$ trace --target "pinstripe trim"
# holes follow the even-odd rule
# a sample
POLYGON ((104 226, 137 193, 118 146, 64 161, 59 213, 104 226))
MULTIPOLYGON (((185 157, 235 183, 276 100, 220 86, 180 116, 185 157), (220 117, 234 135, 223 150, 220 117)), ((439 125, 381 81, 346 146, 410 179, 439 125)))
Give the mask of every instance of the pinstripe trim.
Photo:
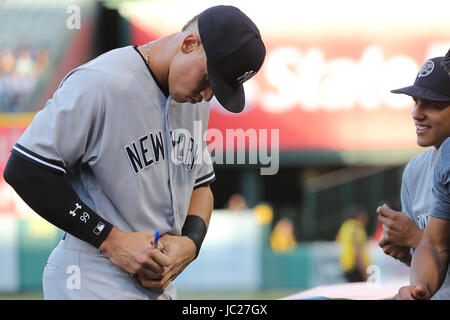
POLYGON ((215 174, 213 170, 212 172, 196 180, 194 186, 195 187, 201 184, 205 184, 207 182, 211 182, 215 180, 215 174))
POLYGON ((46 166, 50 168, 55 169, 63 173, 63 174, 67 174, 65 169, 61 167, 51 163, 47 160, 43 160, 40 156, 33 154, 29 151, 17 144, 13 147, 13 151, 19 152, 19 153, 36 162, 46 166))
POLYGON ((205 179, 214 175, 216 174, 214 173, 216 172, 212 171, 211 172, 195 180, 195 184, 196 184, 205 179))

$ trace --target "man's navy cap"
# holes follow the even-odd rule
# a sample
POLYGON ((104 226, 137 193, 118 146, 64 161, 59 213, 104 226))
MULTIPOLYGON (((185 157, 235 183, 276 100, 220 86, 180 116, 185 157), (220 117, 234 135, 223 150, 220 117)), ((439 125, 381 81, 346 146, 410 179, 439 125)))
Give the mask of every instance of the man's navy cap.
POLYGON ((444 68, 444 57, 436 57, 426 61, 418 73, 414 85, 390 91, 393 93, 402 93, 419 99, 435 101, 450 101, 450 79, 449 75, 444 68))
POLYGON ((231 112, 238 113, 242 111, 245 105, 245 96, 243 83, 257 73, 261 67, 265 58, 266 50, 259 31, 251 19, 236 7, 220 5, 212 7, 199 14, 198 21, 199 33, 207 59, 207 64, 208 78, 215 95, 220 104, 225 108, 231 112))

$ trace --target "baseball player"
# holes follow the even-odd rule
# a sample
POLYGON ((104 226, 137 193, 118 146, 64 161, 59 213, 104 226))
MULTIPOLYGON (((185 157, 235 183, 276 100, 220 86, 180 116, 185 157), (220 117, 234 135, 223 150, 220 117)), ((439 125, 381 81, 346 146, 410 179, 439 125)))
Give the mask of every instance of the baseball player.
MULTIPOLYGON (((383 236, 379 244, 386 254, 393 256, 409 266, 414 252, 423 236, 435 198, 432 193, 433 183, 433 172, 436 162, 436 156, 441 145, 446 138, 450 136, 450 79, 444 68, 443 57, 436 57, 426 61, 418 73, 413 85, 391 91, 395 93, 401 93, 411 96, 414 100, 414 107, 412 113, 416 128, 417 140, 418 145, 422 147, 433 147, 413 158, 407 165, 403 173, 401 192, 402 212, 394 211, 386 205, 377 208, 378 218, 383 224, 383 236)), ((443 285, 434 295, 431 299, 450 299, 450 276, 448 271, 443 285)))
POLYGON ((433 193, 436 199, 430 214, 429 220, 412 261, 411 269, 410 286, 406 286, 399 289, 396 299, 403 300, 409 300, 414 299, 421 300, 430 299, 442 285, 446 276, 450 254, 450 158, 450 138, 447 138, 438 150, 433 179, 433 193))
POLYGON ((234 6, 216 6, 207 9, 195 17, 180 31, 142 46, 129 46, 112 50, 69 72, 45 107, 35 117, 13 148, 4 173, 5 179, 31 208, 51 223, 65 231, 63 238, 52 252, 44 269, 43 286, 45 299, 176 299, 176 291, 171 282, 198 254, 208 226, 213 206, 213 196, 209 186, 216 178, 203 136, 208 124, 210 99, 215 95, 220 104, 231 112, 240 113, 246 104, 242 83, 258 72, 265 58, 265 49, 259 30, 249 17, 234 6), (158 230, 162 237, 156 246, 153 236, 158 230), (196 127, 202 128, 200 135, 195 132, 196 127))
MULTIPOLYGON (((433 182, 433 194, 436 200, 431 211, 429 220, 411 263, 411 277, 410 286, 406 286, 399 289, 396 299, 407 300, 416 299, 421 300, 430 299, 441 287, 448 271, 450 244, 450 171, 449 163, 450 155, 450 138, 447 138, 440 147, 436 157, 436 164, 434 169, 433 182)), ((450 78, 450 48, 443 59, 444 69, 450 78)))

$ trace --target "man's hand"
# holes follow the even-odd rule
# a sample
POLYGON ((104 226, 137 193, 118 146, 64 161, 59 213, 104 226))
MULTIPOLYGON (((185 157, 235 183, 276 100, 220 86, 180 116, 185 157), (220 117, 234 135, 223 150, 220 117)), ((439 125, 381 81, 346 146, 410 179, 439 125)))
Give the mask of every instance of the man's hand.
MULTIPOLYGON (((150 278, 145 275, 138 275, 139 282, 145 287, 157 291, 165 289, 170 282, 174 279, 196 258, 197 248, 194 242, 186 236, 177 236, 168 234, 164 234, 160 239, 160 243, 164 243, 163 253, 170 258, 170 262, 167 266, 166 264, 163 272, 156 278, 150 278)), ((188 215, 191 212, 203 219, 207 227, 208 227, 214 203, 213 195, 208 184, 193 190, 188 210, 188 215)))
POLYGON ((384 238, 382 238, 378 243, 378 244, 381 248, 385 254, 389 255, 396 259, 400 260, 408 265, 410 265, 411 259, 410 248, 405 246, 398 246, 391 243, 384 238))
POLYGON ((113 263, 133 275, 144 276, 149 279, 158 279, 164 271, 164 267, 169 266, 172 262, 170 257, 163 253, 164 249, 164 245, 160 244, 157 249, 152 247, 154 236, 146 232, 125 232, 121 231, 114 226, 109 235, 101 245, 99 249, 106 254, 113 263))
POLYGON ((420 241, 423 231, 419 228, 416 225, 405 213, 390 209, 386 204, 385 204, 377 208, 378 220, 383 223, 383 236, 384 240, 394 245, 404 247, 409 247, 415 249, 420 241))
POLYGON ((145 287, 155 290, 162 290, 166 288, 169 283, 173 280, 195 259, 196 249, 194 242, 190 239, 184 236, 178 236, 166 234, 160 238, 160 242, 163 242, 165 249, 162 251, 171 259, 171 263, 164 268, 164 270, 157 279, 151 279, 143 275, 139 275, 138 278, 139 282, 145 287))
POLYGON ((395 297, 396 300, 429 300, 431 297, 428 290, 423 286, 405 286, 400 288, 396 296, 395 297))

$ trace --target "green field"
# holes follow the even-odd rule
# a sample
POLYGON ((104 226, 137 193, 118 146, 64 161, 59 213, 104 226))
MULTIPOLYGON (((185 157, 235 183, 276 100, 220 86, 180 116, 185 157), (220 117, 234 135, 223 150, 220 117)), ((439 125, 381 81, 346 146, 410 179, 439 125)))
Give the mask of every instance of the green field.
MULTIPOLYGON (((196 292, 178 292, 178 300, 274 300, 285 297, 301 290, 265 290, 267 291, 249 292, 204 292, 200 293, 196 292)), ((0 294, 0 300, 42 300, 43 296, 42 292, 25 292, 27 293, 9 294, 0 294)))

